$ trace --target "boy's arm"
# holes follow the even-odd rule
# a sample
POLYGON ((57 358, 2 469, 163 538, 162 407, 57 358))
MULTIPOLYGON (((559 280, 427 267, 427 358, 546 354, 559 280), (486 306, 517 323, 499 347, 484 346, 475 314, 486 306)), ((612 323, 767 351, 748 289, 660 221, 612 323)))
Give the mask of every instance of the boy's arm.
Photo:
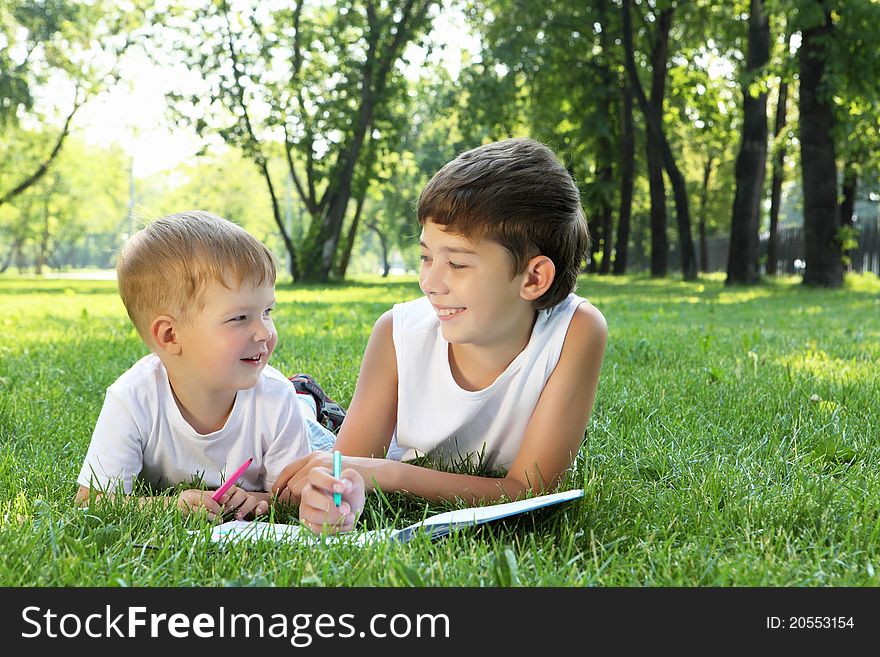
MULTIPOLYGON (((358 468, 370 489, 373 481, 379 479, 375 470, 387 470, 388 466, 396 463, 384 458, 390 443, 396 422, 397 410, 397 364, 392 332, 392 311, 387 311, 375 322, 363 356, 355 391, 336 441, 336 448, 345 455, 345 465, 358 468)), ((275 481, 272 488, 281 501, 300 501, 303 487, 307 484, 310 471, 316 467, 332 469, 332 457, 329 453, 316 451, 287 465, 275 481)))
POLYGON ((564 472, 571 467, 582 444, 596 398, 600 373, 606 347, 607 325, 601 313, 593 305, 581 304, 573 315, 559 360, 544 388, 527 426, 521 446, 510 468, 507 478, 515 480, 538 491, 555 488, 564 472))
MULTIPOLYGON (((239 519, 251 513, 258 516, 267 512, 274 499, 272 493, 262 492, 249 492, 234 486, 221 499, 220 503, 214 501, 211 497, 215 491, 210 490, 192 489, 186 490, 175 496, 138 496, 130 494, 97 493, 93 496, 96 501, 106 498, 113 501, 120 499, 128 503, 134 502, 141 508, 153 504, 162 504, 164 508, 174 504, 183 511, 190 512, 199 508, 204 508, 211 518, 224 515, 236 510, 236 518, 239 519)), ((91 494, 90 488, 79 485, 74 501, 77 506, 88 506, 91 494)))
POLYGON ((392 335, 392 311, 387 311, 376 321, 365 350, 354 394, 336 442, 337 448, 345 455, 383 458, 388 448, 396 424, 397 412, 397 387, 398 379, 396 355, 392 335))

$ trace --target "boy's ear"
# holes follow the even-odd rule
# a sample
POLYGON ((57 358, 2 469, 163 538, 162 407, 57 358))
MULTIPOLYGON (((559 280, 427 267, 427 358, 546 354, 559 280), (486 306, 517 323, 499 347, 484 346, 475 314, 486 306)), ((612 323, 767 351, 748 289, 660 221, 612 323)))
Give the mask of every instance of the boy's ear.
POLYGON ((521 297, 528 301, 534 301, 544 294, 549 289, 555 278, 555 265, 551 259, 543 255, 539 255, 531 259, 527 264, 524 281, 521 290, 521 297))
POLYGON ((181 348, 176 331, 174 318, 166 315, 160 315, 151 322, 150 329, 150 334, 157 348, 170 355, 179 355, 181 348))

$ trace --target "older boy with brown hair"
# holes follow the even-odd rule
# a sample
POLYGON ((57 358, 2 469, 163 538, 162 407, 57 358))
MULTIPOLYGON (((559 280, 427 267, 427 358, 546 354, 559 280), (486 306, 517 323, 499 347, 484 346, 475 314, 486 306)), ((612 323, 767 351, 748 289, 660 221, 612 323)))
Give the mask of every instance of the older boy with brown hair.
MULTIPOLYGON (((367 345, 354 395, 336 443, 349 467, 358 470, 371 487, 410 492, 429 499, 462 499, 474 503, 553 489, 574 460, 581 445, 595 399, 608 330, 602 314, 586 300, 572 293, 590 241, 577 187, 567 171, 548 148, 531 139, 509 139, 467 151, 442 168, 427 185, 419 199, 422 299, 396 305, 377 320, 367 345), (421 454, 453 464, 468 460, 504 474, 496 477, 440 471, 406 462, 421 454)), ((301 519, 316 526, 329 508, 328 456, 315 452, 288 465, 273 486, 285 497, 301 500, 301 519)))

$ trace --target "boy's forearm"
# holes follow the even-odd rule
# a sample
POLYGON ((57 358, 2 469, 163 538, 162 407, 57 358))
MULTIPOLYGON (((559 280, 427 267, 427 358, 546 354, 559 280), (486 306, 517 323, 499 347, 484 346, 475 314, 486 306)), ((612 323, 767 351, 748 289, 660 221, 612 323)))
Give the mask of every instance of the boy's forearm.
MULTIPOLYGON (((177 503, 178 496, 174 495, 164 496, 136 496, 131 494, 122 496, 110 493, 97 493, 93 498, 97 501, 103 498, 107 498, 114 501, 118 498, 128 502, 136 501, 142 507, 158 502, 162 504, 166 508, 177 503)), ((249 493, 261 501, 265 501, 271 505, 275 499, 275 495, 271 493, 255 491, 249 493)), ((90 496, 87 488, 85 494, 81 491, 76 494, 74 502, 79 506, 88 506, 90 496)))
POLYGON ((460 499, 473 504, 496 501, 504 497, 515 499, 522 496, 529 490, 529 486, 513 478, 495 478, 444 472, 400 462, 386 461, 387 467, 378 468, 374 477, 373 486, 385 491, 396 491, 407 492, 432 501, 448 500, 453 501, 460 499))

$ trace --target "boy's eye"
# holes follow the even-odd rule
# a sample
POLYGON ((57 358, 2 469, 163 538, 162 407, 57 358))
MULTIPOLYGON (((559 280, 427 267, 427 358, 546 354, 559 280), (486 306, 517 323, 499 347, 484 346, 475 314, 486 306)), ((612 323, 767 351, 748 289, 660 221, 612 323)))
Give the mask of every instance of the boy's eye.
POLYGON ((274 309, 270 307, 265 310, 263 314, 266 316, 269 316, 274 309))
POLYGON ((468 266, 462 264, 454 263, 450 261, 448 264, 450 268, 457 270, 466 268, 468 266))
POLYGON ((247 320, 247 316, 245 315, 238 315, 240 316, 233 317, 231 321, 243 321, 247 320))
POLYGON ((426 263, 431 261, 431 257, 423 254, 419 256, 421 257, 420 258, 421 262, 426 263))

